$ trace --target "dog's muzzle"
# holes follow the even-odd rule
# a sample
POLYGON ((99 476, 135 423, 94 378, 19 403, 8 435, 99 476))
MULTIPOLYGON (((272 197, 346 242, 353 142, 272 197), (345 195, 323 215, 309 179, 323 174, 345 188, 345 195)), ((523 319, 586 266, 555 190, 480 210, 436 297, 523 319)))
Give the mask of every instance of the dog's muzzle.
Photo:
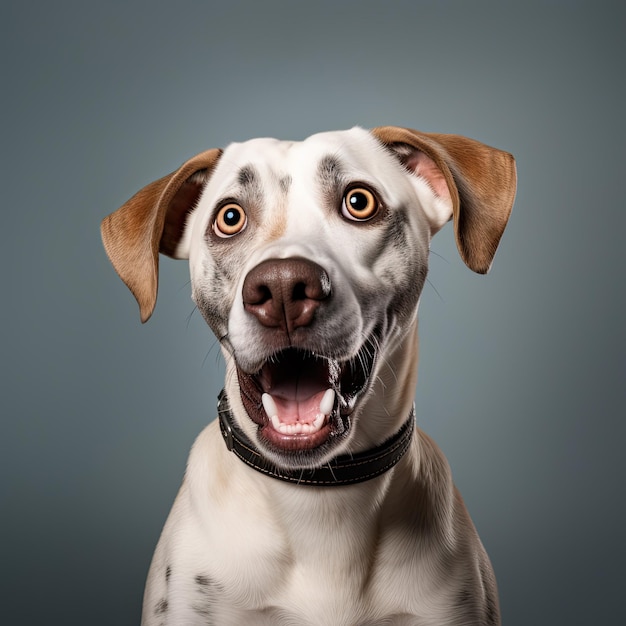
POLYGON ((364 343, 353 358, 343 360, 330 355, 332 348, 324 335, 320 319, 332 304, 332 285, 327 272, 315 262, 297 257, 284 259, 269 259, 254 267, 245 278, 242 291, 244 310, 255 319, 260 343, 268 356, 262 365, 251 374, 238 365, 237 372, 242 402, 250 418, 258 427, 259 444, 282 456, 297 453, 300 458, 308 451, 316 451, 313 456, 318 457, 345 438, 350 428, 350 418, 358 397, 367 387, 376 361, 378 340, 374 337, 364 343))

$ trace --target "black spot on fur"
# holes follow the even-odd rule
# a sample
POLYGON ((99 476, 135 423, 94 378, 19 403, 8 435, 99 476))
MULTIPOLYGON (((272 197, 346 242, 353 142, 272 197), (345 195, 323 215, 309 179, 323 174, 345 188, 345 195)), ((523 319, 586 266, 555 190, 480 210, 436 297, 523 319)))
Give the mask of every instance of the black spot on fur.
POLYGON ((388 217, 385 223, 385 228, 382 239, 380 249, 382 251, 391 246, 397 247, 403 250, 407 250, 407 226, 408 220, 405 209, 401 209, 391 213, 388 217))
POLYGON ((171 566, 167 566, 165 574, 166 582, 170 582, 169 581, 171 574, 171 566))
POLYGON ((249 187, 255 185, 257 181, 257 175, 256 171, 253 167, 248 165, 241 168, 239 171, 237 179, 239 184, 243 187, 249 187))
POLYGON ((194 605, 193 608, 194 612, 204 617, 203 623, 207 626, 210 626, 214 623, 210 620, 211 616, 211 609, 207 606, 194 605))
POLYGON ((333 155, 328 155, 319 162, 317 170, 317 175, 324 198, 329 206, 335 207, 340 200, 344 185, 343 174, 343 169, 339 161, 333 155))
POLYGON ((165 614, 168 610, 168 600, 164 599, 157 603, 157 604, 155 608, 155 613, 156 615, 160 615, 165 614))
POLYGON ((334 180, 341 174, 341 165, 338 159, 330 154, 321 159, 318 168, 318 173, 321 178, 326 179, 330 178, 334 180))
POLYGON ((206 576, 200 575, 196 575, 195 580, 196 584, 202 587, 205 587, 210 585, 211 583, 210 579, 206 576))
POLYGON ((287 175, 288 176, 281 177, 279 180, 279 186, 280 188, 283 193, 287 193, 292 183, 292 179, 291 176, 287 175))
MULTIPOLYGON (((192 295, 199 312, 218 338, 225 336, 227 332, 228 312, 229 314, 227 288, 229 284, 229 279, 225 273, 221 270, 222 260, 212 271, 207 269, 205 274, 211 278, 207 283, 207 288, 195 290, 192 295)), ((222 262, 226 267, 228 264, 228 258, 222 262)))
POLYGON ((486 603, 485 618, 485 622, 486 626, 496 626, 500 623, 498 615, 498 611, 495 606, 492 598, 488 597, 486 603))
POLYGON ((216 587, 210 578, 204 575, 196 575, 194 578, 194 582, 196 583, 199 600, 193 604, 193 610, 204 618, 204 624, 208 625, 213 623, 211 620, 212 612, 212 608, 215 602, 215 595, 216 587))
POLYGON ((457 601, 457 605, 461 610, 469 604, 470 604, 472 598, 472 594, 470 592, 467 588, 463 588, 459 594, 457 601))

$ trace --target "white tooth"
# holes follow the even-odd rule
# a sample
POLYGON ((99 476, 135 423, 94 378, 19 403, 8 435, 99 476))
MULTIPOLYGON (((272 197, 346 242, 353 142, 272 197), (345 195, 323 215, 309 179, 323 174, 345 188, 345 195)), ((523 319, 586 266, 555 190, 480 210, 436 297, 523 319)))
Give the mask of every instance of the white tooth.
POLYGON ((269 393, 264 393, 261 398, 264 409, 268 417, 272 419, 277 416, 278 412, 275 402, 269 393))
POLYGON ((334 405, 335 397, 335 391, 332 389, 328 389, 325 393, 321 400, 319 408, 320 412, 325 415, 329 415, 332 411, 334 405))
POLYGON ((316 432, 321 429, 326 417, 324 414, 320 413, 321 414, 318 414, 315 420, 312 425, 313 428, 315 432, 316 432))
POLYGON ((262 404, 274 430, 286 435, 309 434, 318 432, 322 427, 327 417, 333 410, 335 399, 335 391, 332 389, 327 389, 320 402, 319 408, 319 412, 312 423, 303 423, 297 422, 290 424, 282 423, 279 418, 276 403, 270 394, 266 393, 262 393, 262 404))

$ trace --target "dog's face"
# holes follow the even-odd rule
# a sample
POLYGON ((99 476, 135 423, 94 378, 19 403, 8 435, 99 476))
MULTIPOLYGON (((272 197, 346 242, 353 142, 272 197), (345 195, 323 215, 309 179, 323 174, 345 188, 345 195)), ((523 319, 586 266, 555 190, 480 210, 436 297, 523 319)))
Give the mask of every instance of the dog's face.
POLYGON ((426 179, 411 173, 367 131, 356 129, 347 132, 318 134, 298 144, 262 138, 228 147, 210 177, 193 212, 179 253, 189 254, 193 299, 224 347, 229 369, 229 396, 240 396, 248 419, 236 411, 240 427, 277 465, 318 465, 337 453, 341 443, 349 438, 362 402, 375 381, 380 350, 402 337, 415 318, 419 295, 426 276, 430 235, 452 216, 451 198, 437 196, 426 179))
MULTIPOLYGON (((446 166, 447 153, 427 152, 402 133, 385 138, 385 128, 376 134, 356 128, 349 131, 318 134, 298 143, 259 139, 229 146, 223 153, 215 151, 187 170, 152 184, 161 196, 152 215, 162 251, 180 258, 189 258, 193 300, 221 343, 227 363, 226 388, 239 426, 267 458, 284 468, 316 467, 345 450, 368 417, 363 410, 375 391, 383 394, 381 369, 396 367, 391 356, 414 330, 418 303, 427 272, 430 237, 458 211, 459 196, 475 199, 475 193, 456 187, 458 162, 446 166)), ((484 236, 483 264, 490 263, 510 209, 509 205, 495 235, 484 236)), ((145 280, 117 265, 117 269, 143 305, 145 280)), ((466 246, 476 227, 458 226, 459 247, 466 246)), ((145 207, 156 200, 135 199, 130 201, 145 207)), ((116 249, 110 243, 106 248, 115 264, 116 249)), ((155 226, 146 226, 154 243, 155 226)), ((471 223, 475 209, 470 208, 466 217, 471 223)), ((404 348, 404 358, 417 359, 404 348)))

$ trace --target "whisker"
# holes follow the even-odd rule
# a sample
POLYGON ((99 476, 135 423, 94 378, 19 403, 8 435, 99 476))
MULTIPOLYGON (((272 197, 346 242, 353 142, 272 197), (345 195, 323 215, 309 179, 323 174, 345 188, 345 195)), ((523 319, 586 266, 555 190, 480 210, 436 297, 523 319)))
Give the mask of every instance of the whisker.
POLYGON ((427 277, 426 280, 426 281, 429 285, 435 292, 441 301, 441 302, 445 302, 444 298, 443 298, 434 285, 427 277))
MULTIPOLYGON (((208 350, 205 355, 204 359, 203 359, 201 367, 204 367, 208 358, 218 344, 218 340, 214 339, 208 350)), ((220 353, 219 350, 216 354, 215 363, 217 364, 219 360, 220 353)))
POLYGON ((448 264, 451 262, 447 259, 447 258, 436 252, 432 249, 430 249, 429 252, 431 254, 438 257, 439 258, 448 264))
POLYGON ((186 322, 186 329, 189 330, 189 326, 194 313, 199 308, 196 306, 194 306, 191 311, 187 317, 186 322))
POLYGON ((180 286, 177 293, 178 293, 191 285, 191 279, 188 279, 184 284, 180 286))
POLYGON ((229 354, 234 357, 235 350, 228 336, 228 334, 226 334, 219 338, 219 343, 227 352, 229 354))
POLYGON ((205 356, 201 364, 201 369, 203 369, 209 356, 211 352, 213 347, 211 346, 205 355, 205 356))
POLYGON ((330 462, 328 462, 327 465, 329 469, 334 481, 335 481, 336 483, 337 479, 335 475, 332 467, 330 464, 330 462))

